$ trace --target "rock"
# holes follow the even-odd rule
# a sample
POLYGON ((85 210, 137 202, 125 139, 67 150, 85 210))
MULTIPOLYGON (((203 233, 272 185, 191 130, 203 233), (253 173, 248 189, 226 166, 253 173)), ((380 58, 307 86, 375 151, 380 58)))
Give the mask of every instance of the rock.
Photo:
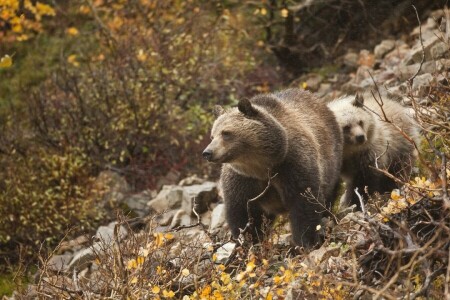
MULTIPOLYGON (((417 64, 407 65, 400 65, 396 68, 394 68, 394 72, 400 81, 404 81, 409 79, 410 78, 415 74, 416 74, 419 69, 420 65, 420 63, 415 63, 417 64)), ((421 74, 428 73, 432 73, 436 71, 437 70, 436 63, 435 61, 429 61, 424 63, 423 63, 419 72, 419 76, 421 74)))
MULTIPOLYGON (((106 246, 110 247, 114 242, 114 232, 117 222, 112 222, 106 226, 100 226, 97 230, 96 234, 96 238, 103 244, 106 246)), ((118 232, 118 237, 119 241, 126 237, 128 232, 127 231, 123 225, 120 225, 118 232)))
POLYGON ((434 82, 434 79, 432 75, 428 73, 427 73, 415 77, 413 81, 412 87, 413 91, 418 91, 419 93, 418 97, 422 97, 428 94, 428 89, 430 85, 430 83, 434 82))
POLYGON ((394 49, 395 45, 395 41, 393 40, 383 40, 381 43, 374 48, 374 54, 376 59, 380 59, 384 57, 387 53, 393 49, 394 49))
POLYGON ((406 57, 410 50, 410 48, 407 44, 403 43, 398 44, 400 43, 397 42, 395 48, 385 55, 381 64, 381 67, 389 68, 398 66, 402 60, 406 57))
POLYGON ((172 185, 176 184, 179 180, 180 174, 178 171, 174 170, 170 170, 164 177, 159 178, 156 184, 156 186, 157 190, 166 185, 172 185))
POLYGON ((196 185, 203 184, 206 180, 201 178, 194 174, 194 175, 183 179, 177 184, 180 186, 185 186, 196 185))
POLYGON ((183 196, 183 187, 176 186, 172 185, 165 185, 162 189, 158 194, 155 199, 152 200, 147 203, 149 209, 157 213, 162 213, 171 209, 180 207, 182 202, 183 196))
POLYGON ((67 270, 70 274, 74 269, 79 270, 81 270, 89 266, 89 265, 96 257, 98 251, 101 251, 101 247, 100 243, 95 243, 92 247, 86 248, 81 250, 74 254, 74 255, 67 268, 67 270))
POLYGON ((345 54, 343 58, 343 62, 344 66, 354 69, 355 69, 359 66, 358 62, 359 58, 359 56, 357 53, 353 52, 348 52, 350 53, 345 54))
POLYGON ((420 62, 424 53, 425 57, 425 61, 432 59, 431 52, 432 47, 439 43, 440 41, 439 37, 434 35, 429 38, 424 40, 423 45, 423 49, 420 42, 416 43, 416 44, 406 56, 403 62, 406 66, 411 64, 420 62))
POLYGON ((192 210, 194 206, 194 199, 195 201, 195 209, 198 214, 203 213, 208 210, 208 205, 211 203, 216 201, 218 196, 217 187, 217 183, 208 181, 203 183, 204 184, 187 186, 183 188, 183 199, 181 207, 187 213, 193 216, 195 216, 192 210))
POLYGON ((232 242, 228 242, 221 247, 217 249, 216 254, 217 258, 215 262, 218 263, 225 263, 231 255, 236 245, 236 244, 232 242))
POLYGON ((319 89, 320 85, 323 80, 323 78, 321 75, 312 73, 307 75, 309 76, 308 77, 305 82, 306 82, 306 88, 311 91, 315 92, 319 89))
POLYGON ((83 235, 69 241, 63 241, 60 246, 57 252, 59 254, 63 253, 68 251, 75 252, 83 248, 89 243, 89 239, 87 235, 83 235))
POLYGON ((140 217, 143 217, 147 215, 149 211, 149 206, 148 208, 147 203, 152 199, 151 195, 151 191, 148 190, 128 197, 125 197, 122 202, 123 202, 135 213, 140 217))
POLYGON ((222 204, 217 205, 212 212, 211 217, 210 228, 208 229, 212 232, 216 231, 223 227, 225 223, 225 204, 221 203, 222 204))
POLYGON ((447 71, 450 70, 450 59, 441 59, 436 61, 436 70, 439 72, 447 71))
POLYGON ((321 83, 319 88, 317 92, 317 94, 319 97, 323 97, 327 95, 332 92, 332 85, 329 83, 321 83))
POLYGON ((47 267, 48 269, 56 272, 63 271, 67 270, 68 267, 70 262, 73 258, 73 256, 75 255, 67 253, 69 254, 58 255, 54 255, 49 259, 47 263, 47 267))
POLYGON ((328 246, 323 245, 318 249, 310 252, 303 262, 304 263, 311 268, 317 267, 319 265, 326 261, 332 256, 338 256, 340 251, 341 243, 337 243, 339 244, 326 245, 328 246))
POLYGON ((375 56, 367 50, 361 50, 359 56, 358 60, 358 64, 361 66, 365 66, 371 68, 373 68, 375 64, 375 56))
POLYGON ((438 59, 443 57, 444 55, 444 54, 448 53, 449 49, 449 45, 443 42, 438 42, 438 43, 431 47, 430 52, 431 58, 434 59, 438 59))
POLYGON ((190 216, 182 209, 179 209, 174 215, 171 223, 169 227, 171 229, 172 229, 179 226, 186 226, 191 225, 193 221, 192 220, 190 216))
POLYGON ((158 215, 157 219, 157 223, 162 226, 168 226, 171 222, 176 212, 177 211, 171 210, 168 211, 162 214, 158 215))

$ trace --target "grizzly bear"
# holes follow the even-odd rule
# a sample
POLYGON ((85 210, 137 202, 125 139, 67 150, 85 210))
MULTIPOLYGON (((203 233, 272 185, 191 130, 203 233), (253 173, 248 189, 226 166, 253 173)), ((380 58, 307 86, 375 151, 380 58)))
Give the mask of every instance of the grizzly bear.
POLYGON ((267 186, 269 177, 277 174, 272 180, 267 192, 260 198, 249 205, 253 223, 252 234, 261 240, 263 216, 270 220, 279 214, 287 213, 292 233, 292 241, 299 246, 310 248, 319 242, 319 236, 316 229, 324 212, 329 209, 336 196, 340 173, 343 147, 342 134, 333 114, 326 105, 309 92, 298 89, 290 89, 275 93, 258 95, 250 99, 243 99, 239 101, 237 108, 225 109, 217 106, 215 112, 217 117, 211 131, 211 142, 203 152, 204 158, 211 162, 222 164, 220 181, 226 209, 226 218, 232 234, 236 239, 249 220, 247 205, 249 200, 260 195, 267 186))
POLYGON ((360 200, 354 189, 358 188, 359 195, 365 198, 374 192, 383 193, 391 191, 398 186, 395 181, 376 168, 384 170, 399 178, 408 178, 416 155, 415 147, 411 140, 418 144, 419 140, 419 127, 413 118, 410 110, 385 95, 377 95, 377 100, 369 92, 364 95, 347 96, 331 101, 328 105, 335 115, 343 133, 344 141, 343 161, 341 174, 346 186, 346 191, 341 201, 341 207, 355 204, 360 208, 360 200), (368 193, 364 192, 367 186, 368 193), (410 137, 411 141, 404 136, 410 137))

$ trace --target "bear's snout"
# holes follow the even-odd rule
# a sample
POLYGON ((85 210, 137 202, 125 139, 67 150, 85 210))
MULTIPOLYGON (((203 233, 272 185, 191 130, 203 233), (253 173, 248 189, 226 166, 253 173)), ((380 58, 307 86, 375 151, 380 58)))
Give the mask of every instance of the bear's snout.
POLYGON ((363 144, 366 140, 365 135, 357 135, 355 138, 357 144, 363 144))
POLYGON ((212 150, 208 149, 205 149, 202 154, 203 158, 207 160, 207 161, 211 161, 213 153, 212 150))

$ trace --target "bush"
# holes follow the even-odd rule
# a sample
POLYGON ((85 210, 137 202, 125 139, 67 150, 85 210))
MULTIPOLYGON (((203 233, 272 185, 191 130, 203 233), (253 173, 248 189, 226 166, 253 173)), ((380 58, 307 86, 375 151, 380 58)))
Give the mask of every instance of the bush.
POLYGON ((46 149, 40 148, 34 150, 31 156, 23 156, 17 152, 11 153, 9 158, 14 161, 14 165, 8 165, 3 176, 4 185, 0 193, 0 215, 7 219, 0 228, 0 243, 5 251, 12 251, 7 255, 12 259, 17 258, 13 248, 18 245, 40 245, 43 241, 50 242, 56 242, 55 237, 59 237, 73 227, 77 226, 78 232, 92 225, 101 216, 94 206, 100 195, 89 190, 92 180, 87 167, 89 159, 76 148, 69 148, 63 153, 49 153, 46 149))

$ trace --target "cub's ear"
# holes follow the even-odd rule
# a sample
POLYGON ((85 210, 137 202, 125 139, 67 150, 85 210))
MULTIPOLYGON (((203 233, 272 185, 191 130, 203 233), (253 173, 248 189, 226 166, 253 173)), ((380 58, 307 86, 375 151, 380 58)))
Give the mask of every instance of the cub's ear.
POLYGON ((246 116, 251 117, 255 117, 258 113, 258 111, 254 108, 249 100, 244 98, 238 102, 238 110, 244 114, 246 116))
POLYGON ((356 94, 355 98, 352 103, 352 105, 357 106, 355 107, 360 107, 360 108, 364 106, 364 98, 361 94, 357 93, 359 94, 356 94))
POLYGON ((224 108, 219 105, 215 105, 213 111, 214 114, 216 118, 217 118, 224 113, 225 109, 224 111, 224 108))

